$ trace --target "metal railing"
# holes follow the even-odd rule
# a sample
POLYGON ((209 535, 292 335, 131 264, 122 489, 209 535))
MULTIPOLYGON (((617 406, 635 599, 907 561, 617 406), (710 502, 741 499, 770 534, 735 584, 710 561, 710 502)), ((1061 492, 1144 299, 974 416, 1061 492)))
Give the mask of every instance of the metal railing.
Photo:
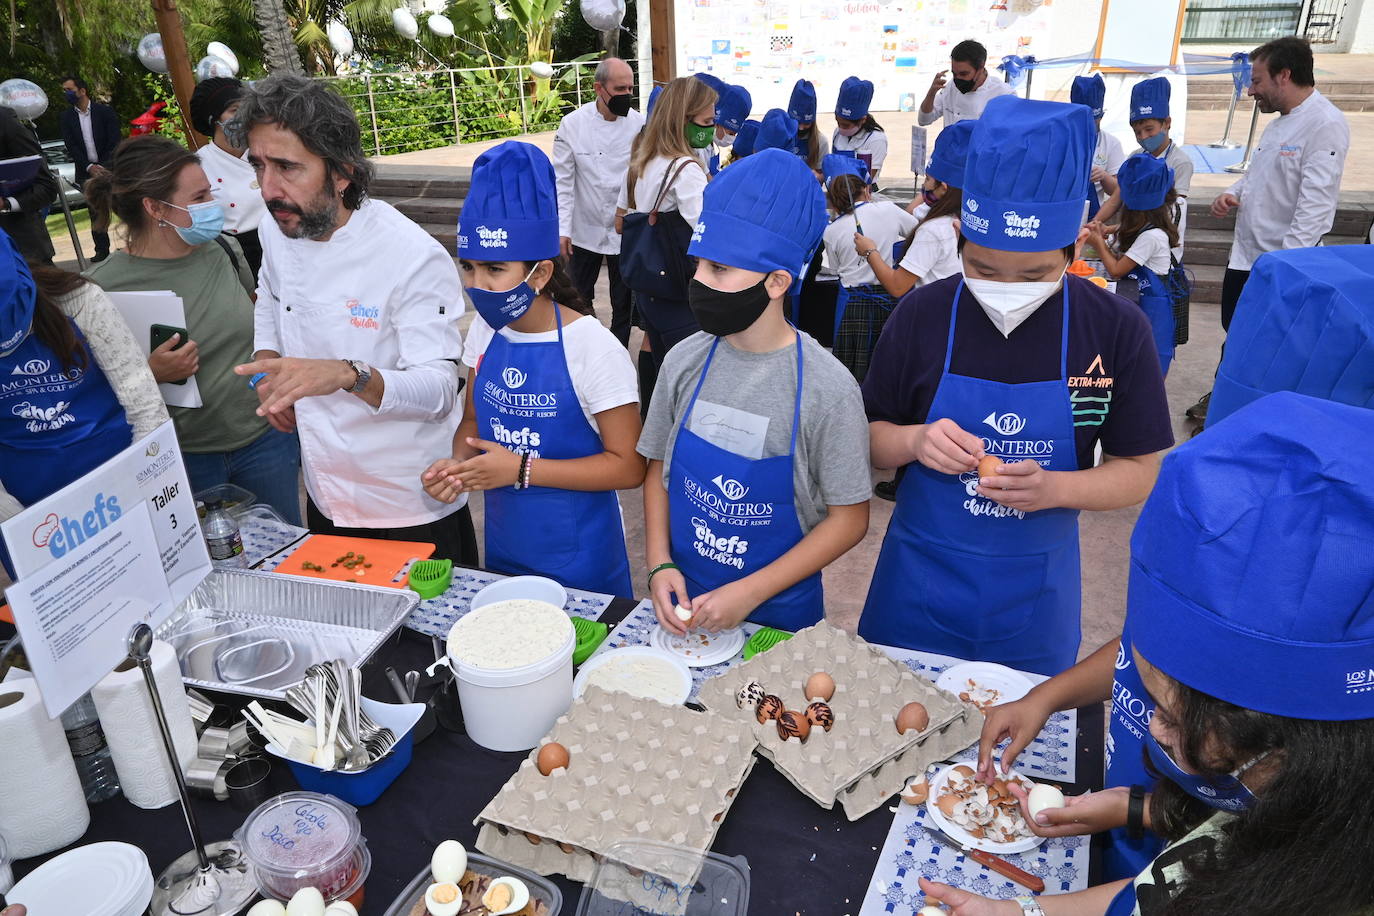
POLYGON ((594 98, 593 85, 596 60, 553 64, 553 74, 543 92, 526 66, 501 66, 493 68, 442 69, 391 73, 368 72, 338 77, 316 77, 334 87, 354 106, 362 130, 364 146, 370 155, 378 156, 472 142, 484 141, 555 129, 564 115, 594 98))
POLYGON ((1255 2, 1251 0, 1203 0, 1187 5, 1182 42, 1230 43, 1237 42, 1260 42, 1296 33, 1303 5, 1302 0, 1289 0, 1285 2, 1255 2))

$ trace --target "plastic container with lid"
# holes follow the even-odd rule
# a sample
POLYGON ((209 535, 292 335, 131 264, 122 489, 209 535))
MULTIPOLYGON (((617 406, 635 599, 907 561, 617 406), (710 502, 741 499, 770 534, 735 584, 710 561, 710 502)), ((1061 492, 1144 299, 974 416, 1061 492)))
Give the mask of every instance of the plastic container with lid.
POLYGON ((256 880, 264 895, 287 901, 302 887, 315 886, 327 900, 351 898, 360 891, 371 865, 371 858, 362 835, 355 808, 332 796, 303 791, 286 793, 268 800, 250 813, 235 836, 245 858, 253 868, 256 880))
POLYGON ((622 840, 611 845, 586 884, 577 907, 576 916, 617 916, 626 912, 664 914, 668 916, 746 916, 749 909, 750 873, 745 857, 728 857, 672 844, 648 840, 622 840), (681 876, 695 876, 695 880, 685 880, 681 876))
MULTIPOLYGON (((543 908, 544 912, 556 916, 562 912, 563 897, 558 887, 548 878, 499 860, 487 857, 469 850, 467 854, 467 874, 494 878, 509 876, 520 879, 529 889, 531 903, 543 908)), ((430 868, 426 867, 399 893, 383 916, 410 916, 424 899, 426 890, 433 882, 430 868)), ((459 882, 467 887, 467 875, 459 882)))

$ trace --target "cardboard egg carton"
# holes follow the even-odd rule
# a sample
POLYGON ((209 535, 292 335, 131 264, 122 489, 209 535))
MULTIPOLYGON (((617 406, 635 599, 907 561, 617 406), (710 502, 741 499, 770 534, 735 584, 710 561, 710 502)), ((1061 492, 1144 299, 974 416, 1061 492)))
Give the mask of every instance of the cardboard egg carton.
POLYGON ((804 794, 827 809, 840 799, 851 821, 873 810, 902 788, 908 778, 924 771, 927 764, 949 757, 978 739, 983 717, 975 707, 942 690, 865 641, 823 621, 703 684, 699 694, 701 704, 748 727, 758 739, 760 753, 770 758, 778 770, 804 794), (804 712, 808 704, 803 685, 816 672, 827 672, 837 685, 829 704, 836 720, 830 733, 813 726, 807 741, 782 740, 773 721, 758 724, 754 708, 737 706, 736 693, 747 681, 757 681, 767 694, 777 695, 789 711, 804 712), (924 704, 931 719, 924 732, 898 734, 894 719, 901 707, 912 700, 924 704))
MULTIPOLYGON (((709 849, 726 813, 755 762, 755 731, 735 718, 673 706, 590 685, 546 737, 569 749, 569 766, 544 777, 536 767, 537 747, 474 821, 480 828, 476 847, 484 853, 545 875, 560 873, 577 882, 591 879, 598 859, 616 842, 629 839, 651 839, 704 852, 709 849)), ((661 861, 625 862, 663 875, 661 861)), ((694 874, 664 874, 681 885, 694 882, 694 874)))

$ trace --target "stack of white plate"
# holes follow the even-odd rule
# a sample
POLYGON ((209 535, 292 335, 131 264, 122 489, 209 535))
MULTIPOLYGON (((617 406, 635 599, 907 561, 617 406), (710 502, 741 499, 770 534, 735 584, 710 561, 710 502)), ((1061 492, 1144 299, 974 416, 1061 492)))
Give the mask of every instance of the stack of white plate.
POLYGON ((6 896, 9 903, 26 905, 28 916, 71 916, 77 912, 87 916, 141 916, 146 910, 153 894, 154 880, 145 854, 135 846, 117 842, 102 842, 79 847, 48 861, 20 880, 6 896))

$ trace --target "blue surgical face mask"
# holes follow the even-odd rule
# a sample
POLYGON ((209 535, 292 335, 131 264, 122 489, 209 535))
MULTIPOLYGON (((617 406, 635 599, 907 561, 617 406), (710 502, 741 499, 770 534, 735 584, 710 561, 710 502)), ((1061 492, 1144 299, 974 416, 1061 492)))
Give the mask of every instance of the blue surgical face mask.
POLYGON ((466 291, 474 306, 481 317, 493 330, 497 330, 520 318, 531 306, 538 294, 527 282, 537 268, 537 263, 520 283, 508 290, 502 291, 493 291, 469 286, 466 291))
POLYGON ((73 90, 64 90, 64 96, 67 102, 72 105, 76 105, 78 101, 78 94, 73 90))
POLYGON ((1194 798, 1213 808, 1231 812, 1240 812, 1252 808, 1258 799, 1243 783, 1239 777, 1265 757, 1267 752, 1256 757, 1224 777, 1208 777, 1184 771, 1169 755, 1148 730, 1144 736, 1144 743, 1151 763, 1161 775, 1173 782, 1194 798))
POLYGON ((225 217, 223 207, 217 201, 208 201, 183 207, 162 201, 166 205, 187 212, 191 217, 192 223, 190 227, 183 227, 168 223, 188 245, 200 245, 212 240, 221 233, 225 217))
POLYGON ((1168 141, 1168 134, 1162 132, 1143 139, 1139 141, 1143 149, 1153 154, 1157 153, 1168 141))

